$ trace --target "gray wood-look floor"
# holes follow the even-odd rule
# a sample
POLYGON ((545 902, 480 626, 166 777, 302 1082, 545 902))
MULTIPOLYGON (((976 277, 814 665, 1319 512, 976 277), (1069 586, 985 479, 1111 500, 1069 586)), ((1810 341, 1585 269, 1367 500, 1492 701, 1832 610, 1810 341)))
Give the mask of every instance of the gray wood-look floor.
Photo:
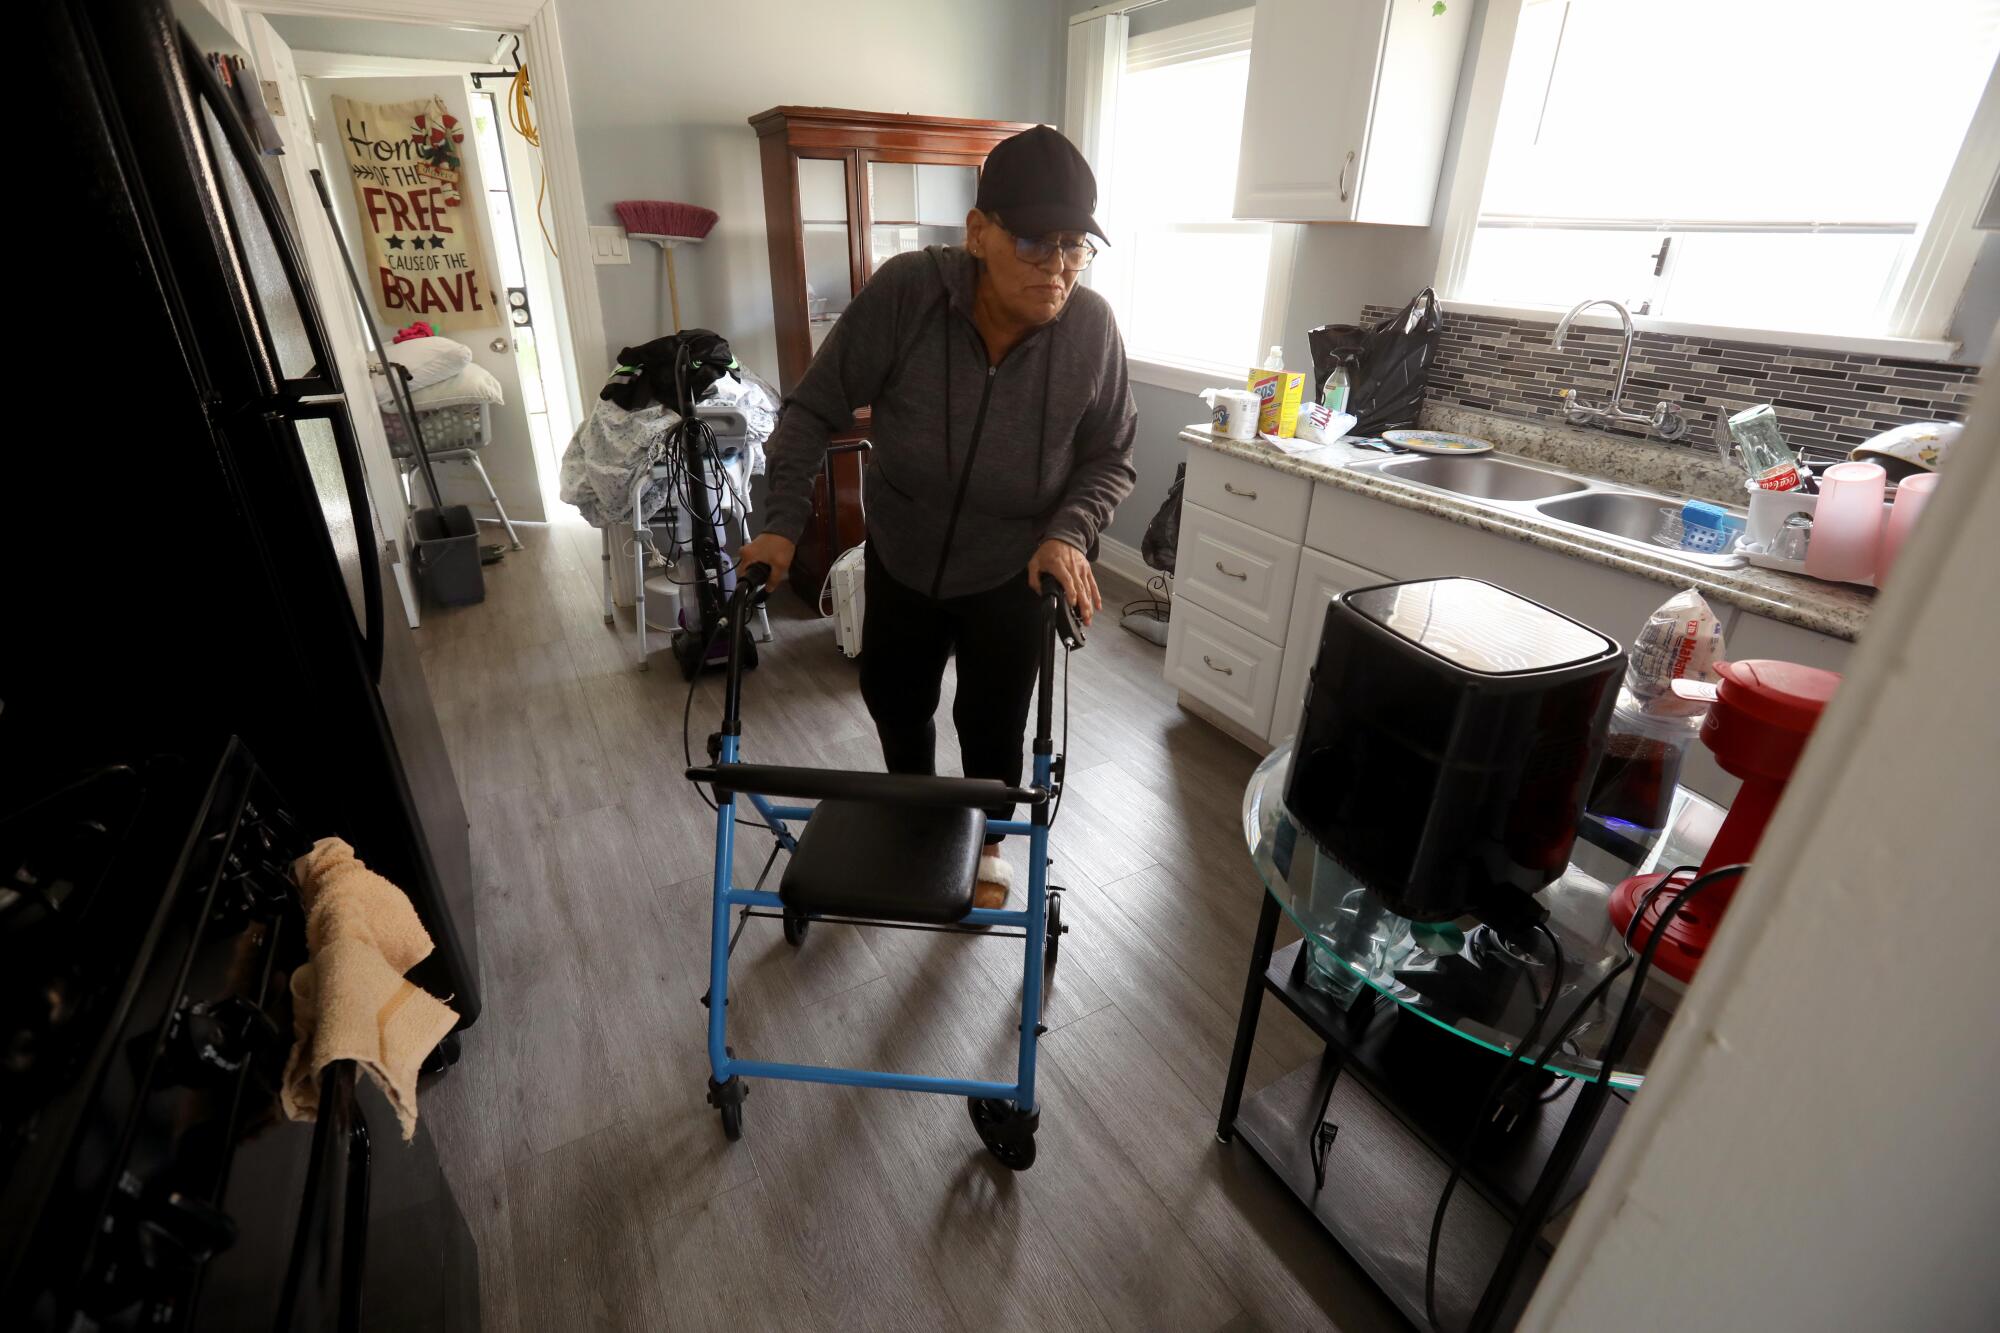
MULTIPOLYGON (((420 1105, 480 1245, 484 1324, 489 1333, 562 1329, 1377 1329, 1402 1321, 1242 1145, 1219 1146, 1213 1131, 1261 891, 1239 841, 1239 799, 1254 756, 1176 708, 1155 648, 1104 619, 1072 663, 1069 788, 1052 841, 1070 929, 1045 1013, 1038 1164, 1015 1176, 984 1155, 958 1098, 754 1082, 741 1142, 726 1142, 706 1096, 705 991, 713 817, 681 775, 684 685, 658 634, 653 670, 635 672, 630 613, 602 624, 596 531, 522 526, 527 547, 489 570, 483 604, 428 616, 419 641, 472 825, 485 1008, 456 1068, 424 1089, 420 1105)), ((796 953, 770 921, 752 921, 732 963, 731 1045, 757 1057, 1011 1079, 1022 959, 1017 942, 819 925, 796 953)), ((773 601, 775 640, 745 684, 746 754, 769 762, 872 767, 880 760, 852 664, 789 591, 773 601)), ((1277 1005, 1267 1005, 1250 1083, 1257 1088, 1315 1054, 1313 1039, 1277 1005)), ((711 678, 695 694, 691 728, 697 754, 720 713, 720 689, 711 678)), ((771 839, 744 829, 738 839, 739 883, 754 879, 771 839)), ((939 762, 956 770, 946 703, 939 762)), ((1025 882, 1025 843, 1009 840, 1019 882, 1025 882)))

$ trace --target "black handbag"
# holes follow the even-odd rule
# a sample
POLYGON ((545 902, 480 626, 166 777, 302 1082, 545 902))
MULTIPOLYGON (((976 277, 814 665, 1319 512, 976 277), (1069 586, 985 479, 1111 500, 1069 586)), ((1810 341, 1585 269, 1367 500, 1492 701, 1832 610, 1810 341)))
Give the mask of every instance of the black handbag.
POLYGON ((1308 330, 1315 375, 1314 401, 1320 401, 1326 381, 1337 366, 1347 367, 1350 389, 1346 410, 1357 418, 1352 435, 1376 436, 1386 429, 1416 427, 1441 330, 1441 318, 1433 289, 1425 288, 1400 312, 1371 327, 1352 325, 1325 325, 1308 330))
POLYGON ((1174 572, 1179 533, 1186 463, 1179 464, 1167 496, 1148 525, 1142 537, 1141 556, 1146 565, 1169 574, 1174 572))

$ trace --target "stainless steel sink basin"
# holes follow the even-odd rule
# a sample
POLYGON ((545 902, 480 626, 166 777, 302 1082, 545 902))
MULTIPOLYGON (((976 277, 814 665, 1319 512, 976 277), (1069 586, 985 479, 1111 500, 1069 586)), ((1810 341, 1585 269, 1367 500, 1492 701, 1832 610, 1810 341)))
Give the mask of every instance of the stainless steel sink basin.
POLYGON ((1742 557, 1731 552, 1704 553, 1665 545, 1653 539, 1662 524, 1661 509, 1678 510, 1679 504, 1658 496, 1624 491, 1592 490, 1587 493, 1546 500, 1534 506, 1535 512, 1558 523, 1585 529, 1649 550, 1668 553, 1676 559, 1707 568, 1736 568, 1744 563, 1742 557))
POLYGON ((1547 500, 1535 506, 1543 516, 1637 542, 1650 544, 1661 521, 1660 510, 1667 505, 1660 499, 1649 495, 1602 491, 1547 500))
POLYGON ((1375 465, 1379 474, 1476 498, 1504 501, 1532 501, 1584 491, 1586 482, 1485 455, 1465 457, 1443 456, 1418 456, 1394 459, 1375 465))
POLYGON ((1354 463, 1352 469, 1460 495, 1498 512, 1544 521, 1552 526, 1584 532, 1693 566, 1718 569, 1739 567, 1746 562, 1735 552, 1702 553, 1656 543, 1663 507, 1678 511, 1681 501, 1493 454, 1472 456, 1410 455, 1354 463))

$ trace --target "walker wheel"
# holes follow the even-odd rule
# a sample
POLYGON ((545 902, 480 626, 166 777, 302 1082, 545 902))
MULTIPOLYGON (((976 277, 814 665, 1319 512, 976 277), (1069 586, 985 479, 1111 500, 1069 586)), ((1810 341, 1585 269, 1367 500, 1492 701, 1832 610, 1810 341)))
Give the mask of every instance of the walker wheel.
POLYGON ((1062 925, 1061 896, 1059 892, 1050 894, 1047 904, 1045 930, 1045 975, 1054 974, 1058 961, 1061 936, 1066 928, 1062 925))
POLYGON ((1039 1112, 1022 1113, 1013 1102, 995 1098, 968 1098, 968 1109, 975 1128, 987 1149, 1003 1166, 1013 1171, 1024 1171, 1032 1167, 1036 1158, 1035 1134, 1039 1125, 1039 1112))
MULTIPOLYGON (((711 1077, 708 1081, 707 1102, 719 1110, 725 1137, 731 1141, 741 1140, 743 1117, 742 1104, 748 1094, 747 1084, 739 1075, 733 1075, 728 1079, 719 1083, 711 1077)), ((725 1046, 725 1053, 733 1057, 733 1048, 725 1046)))
POLYGON ((785 942, 795 948, 801 947, 805 941, 811 924, 810 920, 803 912, 788 908, 783 911, 782 931, 785 942))

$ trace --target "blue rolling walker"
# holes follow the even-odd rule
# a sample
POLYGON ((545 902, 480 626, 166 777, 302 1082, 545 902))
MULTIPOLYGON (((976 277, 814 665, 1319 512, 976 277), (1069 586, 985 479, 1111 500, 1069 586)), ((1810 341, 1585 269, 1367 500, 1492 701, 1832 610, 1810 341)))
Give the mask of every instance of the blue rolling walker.
POLYGON ((1084 639, 1057 584, 1044 578, 1032 786, 1022 788, 990 780, 741 763, 741 694, 746 622, 769 577, 768 566, 746 567, 728 606, 726 630, 730 636, 723 727, 709 742, 710 766, 687 769, 689 780, 713 788, 717 810, 708 1006, 709 1104, 719 1109, 726 1137, 740 1139, 747 1079, 764 1078, 963 1096, 984 1146, 1008 1169, 1025 1171, 1035 1160, 1035 1068, 1045 976, 1052 973, 1059 951, 1061 889, 1047 884, 1049 828, 1063 779, 1063 756, 1053 751, 1054 648, 1081 648, 1084 639), (738 1059, 726 1038, 728 962, 743 924, 731 935, 731 908, 749 917, 778 917, 788 944, 802 946, 812 922, 966 932, 1019 928, 992 936, 1024 940, 1019 1055, 1014 1083, 738 1059), (1026 834, 1032 849, 1025 911, 974 908, 973 881, 986 834, 1026 834), (739 795, 761 816, 789 858, 776 894, 762 889, 771 861, 752 889, 732 885, 732 866, 739 795), (1010 803, 1028 807, 1029 820, 987 821, 983 808, 1010 803), (774 804, 771 798, 816 799, 814 806, 774 804))

